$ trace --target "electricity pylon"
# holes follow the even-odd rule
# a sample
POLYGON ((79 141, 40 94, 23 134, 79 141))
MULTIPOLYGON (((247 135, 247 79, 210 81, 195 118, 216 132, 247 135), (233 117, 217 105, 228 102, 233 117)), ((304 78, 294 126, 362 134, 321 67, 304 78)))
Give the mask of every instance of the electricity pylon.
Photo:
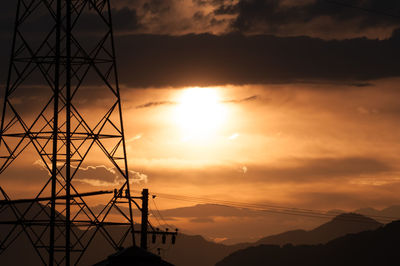
POLYGON ((8 77, 5 91, 0 130, 0 175, 29 147, 33 148, 50 175, 45 177, 44 184, 34 199, 28 201, 28 208, 22 211, 15 208, 16 204, 10 205, 18 218, 14 223, 10 222, 10 231, 0 243, 0 253, 4 251, 22 231, 27 236, 44 265, 77 265, 97 234, 102 235, 110 246, 117 250, 127 241, 135 245, 129 177, 116 62, 110 0, 18 0, 8 77), (110 200, 101 211, 94 211, 87 203, 86 197, 110 193, 107 191, 80 193, 76 177, 82 169, 87 155, 96 147, 105 155, 104 159, 112 163, 113 169, 119 176, 118 189, 113 192, 110 200), (93 112, 87 111, 95 104, 96 96, 107 98, 107 104, 102 103, 101 110, 107 109, 97 118, 93 118, 93 112), (116 239, 109 231, 110 226, 121 226, 125 232, 116 239), (111 221, 109 216, 115 208, 120 215, 120 221, 111 221), (27 103, 21 105, 21 99, 27 103))

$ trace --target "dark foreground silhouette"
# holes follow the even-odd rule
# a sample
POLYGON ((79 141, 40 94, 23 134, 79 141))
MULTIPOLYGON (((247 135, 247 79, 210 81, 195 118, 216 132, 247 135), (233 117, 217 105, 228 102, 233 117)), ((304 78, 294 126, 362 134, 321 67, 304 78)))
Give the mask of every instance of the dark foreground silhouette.
MULTIPOLYGON (((297 244, 322 244, 334 239, 350 233, 356 233, 368 230, 373 230, 382 226, 382 224, 368 217, 359 214, 351 213, 346 213, 337 216, 330 221, 319 226, 312 230, 298 230, 288 231, 283 233, 262 238, 255 243, 243 243, 229 246, 208 241, 200 236, 193 236, 179 235, 176 244, 165 255, 165 259, 178 266, 212 266, 223 258, 236 251, 252 246, 263 244, 283 245, 288 243, 297 244)), ((244 263, 242 266, 246 266, 244 263)))
POLYGON ((262 245, 237 251, 233 253, 216 264, 216 266, 255 266, 263 265, 286 266, 318 266, 322 265, 327 266, 355 266, 360 265, 367 266, 371 265, 380 266, 380 265, 391 266, 399 265, 400 235, 400 221, 396 221, 372 231, 365 231, 360 233, 347 235, 331 241, 326 244, 314 245, 303 245, 295 246, 288 244, 281 247, 276 245, 262 245))
POLYGON ((133 265, 138 266, 175 266, 161 259, 160 257, 138 247, 130 247, 122 250, 111 255, 106 259, 92 266, 129 266, 133 265))
MULTIPOLYGON (((149 242, 151 252, 157 253, 157 247, 162 248, 161 253, 161 257, 167 261, 177 266, 212 266, 216 263, 235 251, 261 244, 269 244, 282 245, 287 243, 300 244, 316 244, 325 243, 335 238, 351 233, 355 233, 378 228, 382 225, 371 218, 356 214, 343 214, 336 217, 332 220, 312 230, 308 231, 301 230, 289 231, 284 233, 263 238, 255 243, 245 243, 233 245, 226 245, 208 241, 200 236, 193 236, 182 234, 178 234, 176 245, 171 246, 170 241, 166 245, 160 244, 160 238, 154 246, 149 242)), ((24 233, 0 256, 0 265, 4 266, 25 265, 42 265, 39 258, 32 247, 24 233), (25 256, 20 256, 22 249, 25 256)), ((80 265, 92 265, 106 259, 115 252, 102 236, 97 236, 93 241, 87 252, 80 262, 80 265)), ((11 227, 3 224, 0 228, 0 239, 6 235, 11 227)), ((13 218, 12 214, 4 210, 0 215, 0 220, 9 220, 13 218)), ((109 231, 113 235, 119 235, 124 231, 116 228, 109 231)), ((73 230, 81 230, 78 228, 73 228, 73 230)))

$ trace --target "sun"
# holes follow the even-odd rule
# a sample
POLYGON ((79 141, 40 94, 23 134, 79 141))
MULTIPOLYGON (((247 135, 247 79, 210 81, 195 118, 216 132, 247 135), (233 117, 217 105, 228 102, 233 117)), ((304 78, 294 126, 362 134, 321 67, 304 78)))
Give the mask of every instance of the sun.
POLYGON ((203 88, 196 87, 183 90, 179 98, 176 110, 176 121, 181 130, 182 134, 183 140, 203 140, 208 139, 216 135, 218 130, 219 130, 225 121, 226 115, 226 111, 224 106, 221 102, 218 90, 214 88, 203 88))

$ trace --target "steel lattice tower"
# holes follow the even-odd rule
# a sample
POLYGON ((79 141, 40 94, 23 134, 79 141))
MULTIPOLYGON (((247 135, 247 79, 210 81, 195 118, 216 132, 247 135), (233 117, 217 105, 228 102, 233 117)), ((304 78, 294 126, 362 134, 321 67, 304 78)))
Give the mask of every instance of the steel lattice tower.
MULTIPOLYGON (((33 147, 49 174, 42 188, 25 211, 20 211, 12 204, 8 206, 12 209, 19 223, 12 224, 11 232, 0 242, 0 253, 15 240, 15 235, 23 232, 29 239, 44 265, 69 265, 78 263, 96 235, 102 235, 116 251, 127 241, 134 245, 134 236, 130 187, 118 81, 110 4, 110 0, 18 0, 11 56, 2 112, 0 134, 0 175, 28 148, 33 147), (80 193, 74 179, 81 169, 88 154, 95 147, 100 149, 121 178, 114 195, 102 211, 95 212, 88 206, 85 196, 103 193, 80 193), (95 122, 83 113, 89 106, 80 102, 81 92, 91 86, 108 92, 107 98, 110 103, 105 113, 95 122), (27 112, 20 106, 18 99, 27 95, 38 95, 46 100, 37 113, 27 112), (110 226, 125 225, 123 234, 116 239, 109 231, 110 226), (110 221, 109 218, 112 208, 121 213, 121 222, 110 221)), ((98 89, 89 91, 90 98, 95 99, 98 89)))

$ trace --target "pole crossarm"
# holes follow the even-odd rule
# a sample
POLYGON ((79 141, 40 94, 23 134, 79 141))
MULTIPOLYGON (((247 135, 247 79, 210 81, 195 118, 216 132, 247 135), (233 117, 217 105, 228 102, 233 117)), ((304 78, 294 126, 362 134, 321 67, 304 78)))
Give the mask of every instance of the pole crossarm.
MULTIPOLYGON (((25 203, 34 202, 48 201, 52 199, 51 197, 43 197, 41 198, 26 199, 10 200, 0 200, 0 205, 11 204, 25 203)), ((89 192, 85 193, 70 195, 71 198, 80 197, 94 196, 107 194, 111 194, 114 192, 112 191, 92 191, 94 192, 89 192)), ((57 196, 54 198, 58 200, 61 199, 65 199, 68 197, 64 195, 65 196, 57 196)))

